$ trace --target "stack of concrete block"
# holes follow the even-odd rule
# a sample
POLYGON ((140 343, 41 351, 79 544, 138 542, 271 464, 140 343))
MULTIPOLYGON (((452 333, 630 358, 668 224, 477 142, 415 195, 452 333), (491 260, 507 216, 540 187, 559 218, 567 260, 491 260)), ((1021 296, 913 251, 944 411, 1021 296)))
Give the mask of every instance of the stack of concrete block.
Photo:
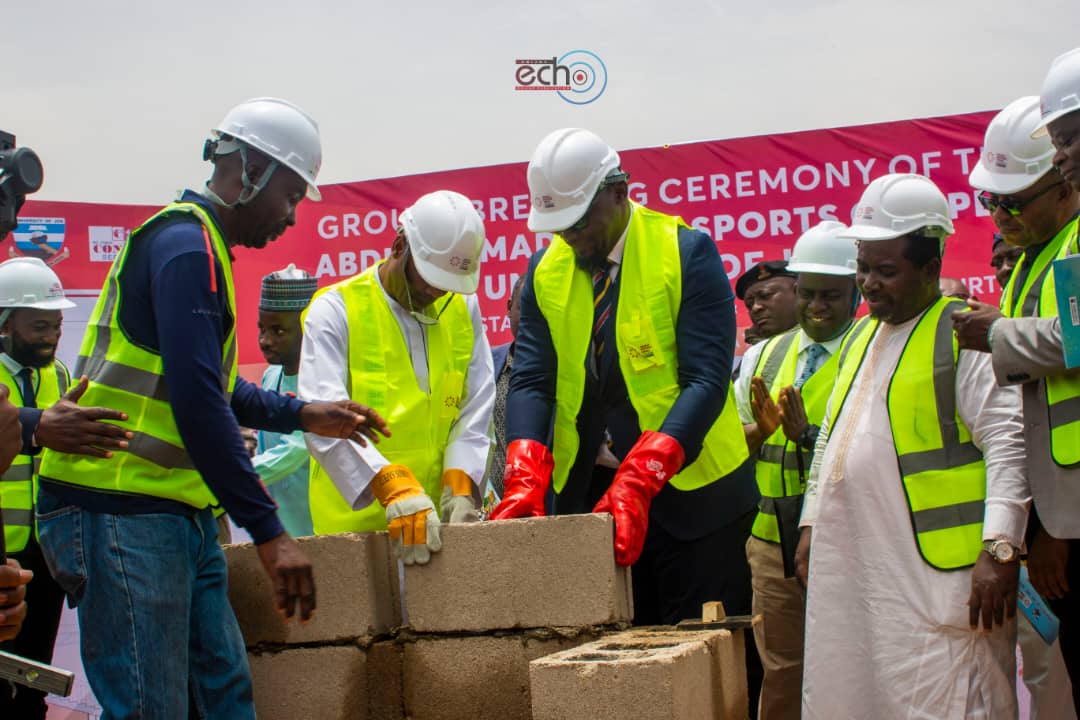
POLYGON ((670 628, 645 628, 608 636, 598 641, 534 660, 530 665, 533 720, 639 720, 742 720, 748 716, 747 688, 744 665, 744 643, 741 631, 713 630, 681 631, 670 628))
POLYGON ((307 625, 285 624, 272 607, 272 591, 252 546, 227 547, 230 570, 230 596, 249 650, 258 712, 272 718, 458 720, 531 718, 529 661, 589 642, 625 627, 633 615, 629 571, 614 564, 613 523, 608 515, 583 515, 443 526, 443 548, 427 565, 406 567, 401 584, 385 532, 304 538, 300 545, 313 563, 317 588, 317 614, 307 625))

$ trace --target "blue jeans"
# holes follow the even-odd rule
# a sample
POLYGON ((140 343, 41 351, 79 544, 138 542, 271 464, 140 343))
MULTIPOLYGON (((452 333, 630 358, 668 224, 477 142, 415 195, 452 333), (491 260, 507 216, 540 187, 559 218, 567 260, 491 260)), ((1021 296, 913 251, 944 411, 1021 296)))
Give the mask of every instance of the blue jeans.
POLYGON ((36 506, 40 541, 49 569, 78 611, 82 657, 89 684, 105 711, 102 720, 188 720, 192 718, 243 720, 255 717, 251 680, 242 635, 227 598, 227 568, 217 537, 217 525, 211 510, 201 511, 190 517, 176 514, 117 515, 88 512, 76 506, 64 505, 43 487, 36 506))

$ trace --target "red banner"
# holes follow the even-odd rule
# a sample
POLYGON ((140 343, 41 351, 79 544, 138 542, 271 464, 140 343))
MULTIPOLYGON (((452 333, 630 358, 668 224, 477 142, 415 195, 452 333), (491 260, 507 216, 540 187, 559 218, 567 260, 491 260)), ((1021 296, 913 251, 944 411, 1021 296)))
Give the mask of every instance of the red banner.
MULTIPOLYGON (((849 222, 851 209, 870 180, 890 172, 917 172, 931 177, 948 197, 957 231, 946 247, 945 274, 963 279, 974 296, 995 303, 999 293, 989 263, 992 224, 966 180, 980 153, 983 134, 992 111, 947 117, 622 151, 622 167, 631 174, 630 197, 638 203, 681 217, 714 237, 732 280, 757 261, 787 257, 801 232, 825 218, 849 222)), ((422 194, 439 189, 454 189, 473 199, 485 222, 487 242, 481 269, 480 302, 492 344, 509 340, 506 300, 518 275, 524 271, 529 256, 550 241, 550 234, 529 232, 525 224, 530 204, 523 162, 321 187, 324 201, 301 204, 296 228, 262 251, 238 250, 235 266, 242 365, 262 363, 255 341, 255 313, 261 276, 292 263, 317 275, 322 286, 361 271, 386 254, 394 237, 398 213, 422 194)), ((30 201, 22 211, 12 251, 54 257, 68 253, 55 267, 67 289, 100 290, 108 265, 132 228, 154 211, 154 207, 30 201)), ((749 324, 744 308, 739 307, 740 328, 749 324)))

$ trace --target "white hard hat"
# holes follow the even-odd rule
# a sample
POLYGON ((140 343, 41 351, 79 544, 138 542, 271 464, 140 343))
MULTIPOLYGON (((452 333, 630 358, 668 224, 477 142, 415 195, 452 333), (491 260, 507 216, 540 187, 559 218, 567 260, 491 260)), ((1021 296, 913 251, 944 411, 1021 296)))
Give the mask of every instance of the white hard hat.
POLYGON ((857 248, 850 238, 842 237, 841 233, 848 229, 846 225, 837 221, 823 221, 804 232, 796 242, 791 256, 788 262, 787 270, 797 273, 810 273, 843 276, 852 276, 856 275, 857 257, 857 248))
POLYGON ((969 176, 969 182, 974 188, 998 195, 1010 195, 1033 185, 1051 169, 1054 148, 1046 135, 1032 138, 1032 132, 1040 120, 1039 107, 1039 98, 1035 96, 1025 96, 1012 102, 994 117, 987 127, 981 157, 969 176))
POLYGON ((417 270, 426 283, 441 290, 463 294, 474 294, 478 288, 480 259, 485 243, 484 227, 480 216, 468 198, 454 191, 440 190, 422 196, 399 216, 417 270))
POLYGON ((58 310, 74 308, 75 304, 65 298, 63 287, 57 274, 39 258, 27 257, 16 257, 0 263, 0 308, 7 310, 21 308, 29 308, 47 310, 58 310))
POLYGON ((932 228, 942 237, 952 234, 954 230, 945 196, 929 178, 916 174, 887 174, 872 181, 864 191, 852 214, 852 224, 847 230, 841 231, 840 237, 868 241, 893 239, 923 228, 932 228))
POLYGON ((315 183, 321 165, 322 155, 318 126, 314 119, 292 103, 278 98, 263 97, 249 100, 231 109, 219 125, 211 131, 211 143, 218 143, 216 154, 225 154, 231 150, 221 136, 229 136, 259 151, 299 175, 308 185, 307 198, 320 201, 321 194, 315 183))
POLYGON ((532 204, 527 223, 529 230, 536 232, 556 232, 570 227, 584 215, 605 177, 620 167, 619 154, 597 135, 587 130, 576 128, 564 128, 548 134, 537 146, 528 166, 527 175, 532 204))
POLYGON ((1048 125, 1064 115, 1080 110, 1080 48, 1075 48, 1055 58, 1043 83, 1040 98, 1041 120, 1034 130, 1033 137, 1046 134, 1048 125))

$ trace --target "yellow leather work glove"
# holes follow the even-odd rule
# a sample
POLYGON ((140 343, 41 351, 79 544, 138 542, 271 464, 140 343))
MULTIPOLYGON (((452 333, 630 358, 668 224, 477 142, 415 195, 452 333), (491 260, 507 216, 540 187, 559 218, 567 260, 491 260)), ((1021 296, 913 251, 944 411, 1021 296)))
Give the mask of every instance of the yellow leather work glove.
POLYGON ((440 514, 442 523, 453 523, 476 522, 480 520, 473 497, 473 484, 471 478, 461 469, 448 469, 443 472, 442 481, 443 488, 440 501, 440 514))
POLYGON ((410 469, 403 465, 392 464, 383 468, 373 479, 371 484, 373 493, 385 509, 393 553, 406 564, 427 564, 431 553, 439 551, 442 546, 439 519, 432 501, 427 495, 410 469))

